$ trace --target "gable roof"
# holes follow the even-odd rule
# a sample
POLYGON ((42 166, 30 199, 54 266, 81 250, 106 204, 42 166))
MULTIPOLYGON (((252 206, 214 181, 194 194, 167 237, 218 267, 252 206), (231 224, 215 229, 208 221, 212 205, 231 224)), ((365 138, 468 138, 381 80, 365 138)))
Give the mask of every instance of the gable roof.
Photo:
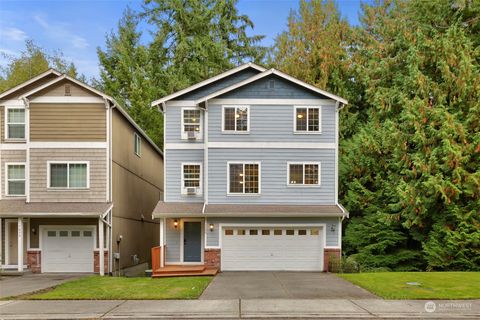
POLYGON ((156 100, 151 103, 152 106, 157 106, 165 102, 187 93, 202 87, 236 73, 248 68, 252 68, 257 70, 263 73, 266 69, 262 67, 251 62, 249 62, 229 70, 218 75, 205 80, 189 87, 166 96, 160 99, 156 100))
POLYGON ((212 93, 199 99, 195 100, 195 104, 199 104, 236 89, 258 80, 271 75, 275 75, 282 78, 301 86, 309 90, 320 94, 344 104, 348 104, 347 100, 343 98, 318 88, 288 75, 282 72, 272 68, 256 75, 225 88, 212 93))
POLYGON ((76 79, 65 74, 62 75, 22 95, 21 98, 26 98, 34 94, 63 80, 67 80, 72 82, 100 96, 111 103, 111 108, 117 108, 124 117, 147 141, 163 158, 163 153, 161 149, 154 143, 139 125, 135 122, 124 108, 112 97, 76 79))
POLYGON ((12 93, 37 81, 49 75, 53 74, 57 76, 59 76, 62 74, 58 71, 53 69, 50 69, 46 71, 22 83, 2 93, 0 93, 0 99, 11 94, 12 93))

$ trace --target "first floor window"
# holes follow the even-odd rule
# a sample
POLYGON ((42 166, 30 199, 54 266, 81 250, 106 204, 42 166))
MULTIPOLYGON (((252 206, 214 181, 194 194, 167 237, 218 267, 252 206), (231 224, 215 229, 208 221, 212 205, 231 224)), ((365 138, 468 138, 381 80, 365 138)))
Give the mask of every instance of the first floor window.
POLYGON ((259 194, 259 163, 229 163, 229 193, 236 194, 259 194))
POLYGON ((14 196, 25 196, 25 164, 7 164, 7 195, 14 196))
POLYGON ((88 167, 87 163, 50 163, 49 167, 50 173, 50 181, 49 188, 60 188, 77 189, 88 188, 88 167))
POLYGON ((296 107, 295 110, 295 132, 321 132, 321 124, 320 107, 296 107))
POLYGON ((201 181, 201 165, 199 164, 183 164, 183 188, 186 193, 187 188, 195 188, 199 191, 200 191, 201 181))
POLYGON ((249 132, 248 116, 249 108, 246 106, 236 106, 234 107, 224 107, 224 119, 223 130, 233 132, 249 132))
POLYGON ((7 108, 7 118, 6 116, 7 123, 7 139, 25 139, 25 108, 7 108))
POLYGON ((320 185, 320 163, 289 163, 289 185, 320 185))

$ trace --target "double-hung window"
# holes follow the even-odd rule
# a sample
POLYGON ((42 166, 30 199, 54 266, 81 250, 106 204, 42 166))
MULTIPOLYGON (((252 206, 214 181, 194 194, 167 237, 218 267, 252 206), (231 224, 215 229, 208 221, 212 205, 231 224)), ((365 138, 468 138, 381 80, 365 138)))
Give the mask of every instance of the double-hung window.
POLYGON ((6 185, 6 195, 11 196, 25 196, 25 163, 6 163, 6 174, 7 178, 6 185))
POLYGON ((182 111, 182 139, 187 139, 193 136, 200 139, 201 131, 201 110, 197 109, 189 108, 183 108, 182 111))
POLYGON ((229 180, 228 187, 228 194, 260 194, 260 164, 257 162, 246 162, 244 163, 228 163, 228 176, 229 180))
POLYGON ((228 133, 249 133, 249 106, 223 106, 223 132, 228 133))
POLYGON ((201 180, 202 179, 201 172, 201 163, 183 163, 182 166, 182 194, 189 194, 188 189, 193 187, 197 195, 202 193, 201 186, 202 185, 201 180))
POLYGON ((89 188, 89 166, 88 162, 48 162, 48 188, 73 189, 85 189, 89 188))
POLYGON ((288 163, 288 185, 320 185, 320 163, 288 163))
POLYGON ((321 107, 295 107, 295 132, 300 133, 321 133, 321 107))
POLYGON ((25 139, 25 108, 7 108, 6 111, 7 112, 6 119, 6 139, 25 139))

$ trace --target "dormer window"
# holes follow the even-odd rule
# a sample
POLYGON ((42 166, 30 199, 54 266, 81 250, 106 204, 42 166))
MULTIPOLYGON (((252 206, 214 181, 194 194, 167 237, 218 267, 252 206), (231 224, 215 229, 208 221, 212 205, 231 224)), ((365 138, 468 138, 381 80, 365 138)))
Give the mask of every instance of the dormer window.
POLYGON ((200 139, 201 135, 201 112, 199 109, 189 108, 183 108, 182 111, 182 139, 195 140, 200 139))
POLYGON ((6 139, 16 139, 21 140, 25 139, 25 108, 7 108, 6 111, 7 112, 6 119, 6 139))

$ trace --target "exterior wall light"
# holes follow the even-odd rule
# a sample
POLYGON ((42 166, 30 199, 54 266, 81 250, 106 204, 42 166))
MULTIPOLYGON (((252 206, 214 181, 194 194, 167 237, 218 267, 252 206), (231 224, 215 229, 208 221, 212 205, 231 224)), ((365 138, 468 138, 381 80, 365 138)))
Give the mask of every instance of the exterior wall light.
POLYGON ((210 224, 209 227, 210 231, 213 232, 214 228, 214 224, 210 224))
POLYGON ((177 229, 178 227, 178 221, 176 218, 174 221, 174 228, 177 229))
POLYGON ((332 224, 330 228, 330 230, 331 232, 335 232, 336 229, 335 224, 332 224))

